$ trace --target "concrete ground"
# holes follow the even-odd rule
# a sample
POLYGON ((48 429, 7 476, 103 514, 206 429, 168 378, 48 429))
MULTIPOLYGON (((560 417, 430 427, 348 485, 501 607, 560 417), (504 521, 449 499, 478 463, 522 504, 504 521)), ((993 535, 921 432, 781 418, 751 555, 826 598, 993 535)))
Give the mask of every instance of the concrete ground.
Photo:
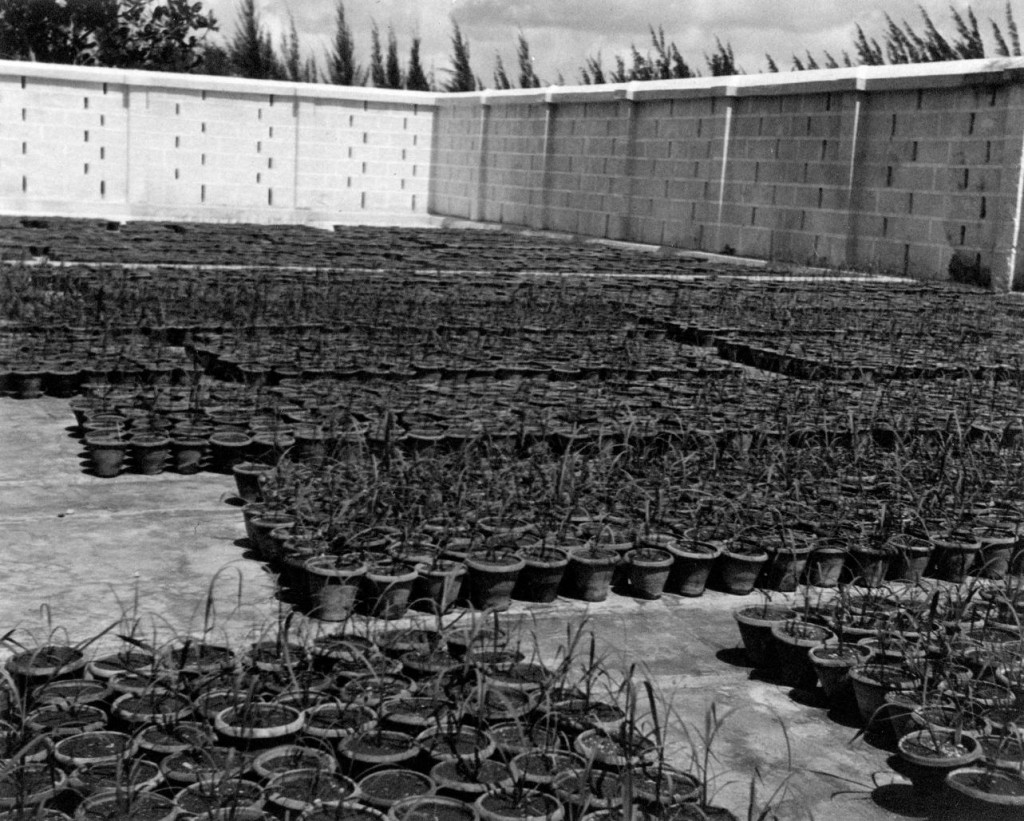
MULTIPOLYGON (((256 561, 245 557, 241 511, 228 502, 234 485, 231 477, 205 473, 189 477, 168 473, 152 477, 128 474, 106 480, 85 473, 81 444, 68 433, 73 419, 64 400, 49 398, 27 401, 0 398, 0 635, 10 628, 39 639, 52 630, 66 631, 73 641, 85 640, 120 619, 119 631, 134 623, 143 635, 200 634, 207 623, 213 637, 237 640, 272 629, 281 611, 271 579, 256 561)), ((668 706, 671 746, 675 763, 687 767, 691 753, 683 725, 699 750, 705 717, 713 705, 724 722, 712 748, 711 766, 720 803, 746 819, 751 780, 755 779, 759 804, 781 787, 778 819, 848 819, 852 821, 926 817, 908 801, 909 789, 889 766, 890 751, 858 737, 855 725, 829 716, 818 694, 795 691, 763 679, 746 665, 731 611, 745 600, 710 591, 697 600, 670 596, 650 603, 614 594, 605 602, 588 606, 566 599, 544 606, 516 605, 508 618, 521 618, 549 660, 570 629, 585 619, 598 638, 598 650, 619 670, 637 664, 640 677, 649 677, 668 706)))

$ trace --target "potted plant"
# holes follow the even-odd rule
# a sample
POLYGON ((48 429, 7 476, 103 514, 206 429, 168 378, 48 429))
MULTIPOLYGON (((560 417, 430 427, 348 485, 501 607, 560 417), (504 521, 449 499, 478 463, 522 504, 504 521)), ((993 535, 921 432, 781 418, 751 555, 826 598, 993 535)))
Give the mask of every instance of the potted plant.
POLYGON ((121 471, 129 446, 128 439, 118 432, 109 431, 104 433, 91 433, 86 435, 85 440, 96 475, 102 478, 109 478, 117 476, 121 471))
POLYGON ((813 689, 817 681, 817 676, 808 654, 811 649, 827 644, 835 638, 835 634, 829 629, 798 618, 772 623, 771 630, 777 660, 775 666, 781 680, 785 683, 798 688, 813 689))
POLYGON ((428 775, 411 769, 387 767, 380 770, 369 773, 359 780, 358 784, 360 801, 367 803, 376 808, 385 811, 402 801, 433 796, 438 786, 428 775))
POLYGON ((754 589, 764 565, 768 560, 768 553, 758 545, 751 542, 736 540, 724 547, 716 566, 717 580, 724 591, 734 595, 747 595, 754 589))
POLYGON ((569 551, 548 543, 545 539, 539 542, 522 548, 519 553, 524 563, 511 594, 514 599, 540 603, 550 603, 556 599, 569 561, 569 551))
POLYGON ((396 619, 404 615, 409 606, 413 585, 419 575, 416 567, 403 561, 384 558, 368 562, 366 572, 363 578, 363 606, 366 614, 383 619, 396 619))
POLYGON ((675 561, 673 554, 667 550, 645 546, 639 546, 628 552, 624 557, 630 589, 640 598, 652 600, 660 598, 675 561))
POLYGON ((694 539, 678 540, 672 539, 665 544, 665 548, 672 556, 674 560, 665 587, 665 591, 688 597, 697 597, 703 594, 714 564, 721 555, 723 549, 720 544, 694 539))
POLYGON ((923 798, 931 797, 937 799, 949 773, 959 768, 968 766, 980 758, 982 751, 977 739, 973 736, 958 730, 942 730, 927 728, 909 733, 898 740, 898 751, 901 761, 917 795, 923 798))
POLYGON ((748 660, 752 666, 759 668, 771 666, 774 662, 773 653, 772 629, 775 624, 782 623, 797 617, 796 611, 785 605, 772 605, 767 597, 760 605, 749 605, 732 612, 737 623, 748 660))
POLYGON ((596 542, 571 550, 563 581, 563 588, 567 595, 590 602, 605 601, 610 590, 615 569, 620 562, 619 554, 616 550, 601 546, 596 542))
POLYGON ((465 561, 470 602, 477 610, 492 611, 502 611, 510 608, 512 592, 519 574, 526 565, 525 560, 514 550, 497 547, 491 547, 480 551, 475 551, 468 555, 465 561))
POLYGON ((331 553, 308 558, 304 566, 308 577, 311 602, 311 615, 323 621, 340 622, 347 620, 354 610, 361 583, 368 569, 366 564, 358 556, 331 553))

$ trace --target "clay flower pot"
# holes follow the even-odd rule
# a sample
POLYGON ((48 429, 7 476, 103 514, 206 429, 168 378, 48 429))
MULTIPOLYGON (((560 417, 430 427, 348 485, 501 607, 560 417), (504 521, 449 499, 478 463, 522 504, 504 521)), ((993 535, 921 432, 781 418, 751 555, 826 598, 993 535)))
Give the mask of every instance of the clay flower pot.
POLYGON ((954 531, 930 538, 934 548, 931 573, 934 577, 941 580, 959 584, 963 583, 981 551, 981 544, 971 532, 954 531))
POLYGON ((733 615, 738 625, 748 660, 754 667, 761 668, 773 665, 776 660, 773 654, 772 626, 797 617, 796 611, 784 605, 772 605, 766 604, 747 606, 734 611, 733 615))
POLYGON ((93 433, 86 436, 85 440, 96 475, 103 478, 109 478, 117 476, 121 471, 129 446, 128 441, 116 433, 93 433))
POLYGON ((355 607, 362 580, 367 571, 367 565, 357 559, 330 554, 308 558, 305 563, 305 570, 308 575, 309 593, 311 600, 311 615, 323 621, 345 621, 351 614, 355 607))
POLYGON ((951 731, 925 729, 912 732, 900 738, 897 747, 900 758, 917 794, 923 797, 938 797, 949 773, 956 769, 970 765, 982 756, 982 749, 976 738, 968 734, 951 731))
POLYGON ((847 553, 845 546, 834 544, 830 544, 826 542, 814 548, 807 561, 807 584, 821 587, 834 588, 838 586, 846 559, 847 553))
POLYGON ((886 549, 873 547, 863 544, 854 544, 850 548, 845 565, 846 572, 853 584, 869 588, 875 588, 884 584, 887 575, 892 554, 886 549))
POLYGON ((617 551, 605 547, 592 546, 572 550, 563 581, 563 589, 567 595, 586 601, 595 602, 604 601, 609 593, 615 569, 621 559, 617 551))
POLYGON ((503 611, 510 607, 512 593, 519 575, 527 562, 515 552, 504 550, 490 552, 486 551, 470 554, 466 560, 467 575, 470 603, 478 610, 503 611))
POLYGON ((882 709, 886 704, 886 696, 890 693, 904 693, 911 692, 920 687, 921 680, 919 676, 901 666, 876 664, 869 664, 850 669, 848 676, 853 687, 856 704, 862 720, 865 725, 885 719, 882 709))
POLYGON ((774 540, 772 547, 768 552, 768 559, 762 570, 763 588, 783 592, 793 592, 802 578, 814 545, 788 542, 784 544, 778 540, 774 540))
POLYGON ((689 597, 697 597, 703 594, 714 564, 722 552, 722 546, 708 542, 686 540, 670 542, 664 546, 673 557, 674 561, 665 585, 665 591, 689 597))
POLYGON ((917 583, 924 575, 929 563, 934 548, 930 541, 909 535, 902 534, 889 539, 888 545, 892 553, 888 575, 892 579, 917 583))
POLYGON ((358 794, 358 787, 352 779, 338 773, 315 768, 300 768, 280 773, 272 778, 266 788, 267 802, 284 818, 295 817, 300 813, 320 808, 331 810, 358 794))
POLYGON ((413 585, 411 605, 415 609, 438 614, 447 613, 456 603, 460 595, 467 569, 463 562, 444 558, 440 558, 419 566, 417 578, 413 585))
POLYGON ((416 567, 402 562, 391 560, 369 563, 363 579, 362 591, 362 601, 365 612, 369 615, 384 619, 394 619, 403 617, 409 606, 413 585, 419 575, 416 567))
POLYGON ((849 677, 850 670, 865 663, 871 655, 870 649, 861 645, 844 643, 814 646, 808 649, 808 658, 817 675, 818 680, 828 700, 839 707, 853 703, 853 692, 849 677))
POLYGON ((262 488, 262 481, 274 470, 273 466, 261 463, 245 461, 232 465, 232 471, 236 485, 238 496, 246 502, 252 502, 261 501, 263 497, 262 488))
POLYGON ((171 431, 171 448, 175 469, 179 473, 185 475, 191 475, 202 471, 206 464, 209 452, 209 435, 184 431, 171 431))
POLYGON ((747 595, 752 591, 761 572, 762 567, 768 560, 768 552, 754 548, 740 548, 731 546, 724 549, 718 560, 716 568, 718 581, 723 590, 734 595, 747 595))
POLYGON ((147 434, 133 433, 130 439, 130 448, 132 459, 137 471, 145 475, 155 475, 162 473, 171 456, 171 439, 165 435, 153 433, 147 434))
POLYGON ((512 592, 512 597, 519 600, 543 603, 553 602, 557 597, 569 560, 569 551, 557 547, 542 545, 524 549, 521 553, 524 563, 512 592))
POLYGON ((827 628, 806 622, 800 619, 792 619, 772 624, 771 630, 777 662, 776 667, 781 680, 791 686, 803 689, 813 689, 817 682, 817 675, 808 655, 810 649, 823 645, 835 638, 835 634, 827 628))
POLYGON ((625 558, 630 589, 637 597, 652 600, 660 598, 676 558, 669 551, 650 547, 640 547, 626 553, 625 558))
POLYGON ((240 749, 258 749, 290 742, 303 727, 305 719, 304 714, 301 710, 287 705, 268 702, 246 702, 240 705, 229 707, 219 712, 215 717, 214 726, 217 732, 227 743, 240 749))
POLYGON ((560 801, 554 796, 534 790, 527 790, 517 795, 513 792, 500 792, 486 793, 477 798, 474 804, 483 821, 561 821, 565 814, 560 801))
POLYGON ((1012 817, 1019 818, 1024 811, 1024 777, 1018 772, 1010 772, 977 766, 970 766, 956 769, 946 775, 945 783, 948 788, 969 801, 972 806, 965 808, 971 817, 980 818, 1012 817))

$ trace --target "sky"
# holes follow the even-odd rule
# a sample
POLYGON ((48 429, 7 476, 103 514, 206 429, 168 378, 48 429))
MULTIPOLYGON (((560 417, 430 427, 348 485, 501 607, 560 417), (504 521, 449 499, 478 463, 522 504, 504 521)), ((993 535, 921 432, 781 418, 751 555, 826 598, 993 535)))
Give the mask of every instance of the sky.
MULTIPOLYGON (((428 74, 432 68, 439 83, 444 81, 450 61, 452 20, 457 21, 470 46, 472 67, 484 84, 491 87, 496 55, 500 55, 511 77, 516 64, 516 37, 521 30, 529 43, 537 74, 547 82, 557 82, 560 72, 566 85, 579 83, 579 69, 589 57, 600 55, 605 66, 612 67, 614 54, 628 54, 632 43, 647 53, 650 40, 649 27, 663 27, 667 39, 676 42, 689 65, 706 73, 704 55, 714 50, 716 36, 732 45, 739 65, 747 74, 764 71, 768 51, 783 71, 791 65, 793 55, 810 51, 818 57, 827 49, 839 58, 844 49, 851 51, 858 22, 869 35, 882 36, 886 11, 897 21, 920 22, 919 6, 924 7, 942 32, 954 32, 949 10, 951 5, 965 13, 969 4, 947 0, 343 0, 360 63, 367 63, 373 21, 384 32, 393 27, 404 63, 412 36, 421 36, 421 59, 428 74)), ((262 19, 277 42, 293 17, 305 53, 323 55, 331 44, 337 0, 255 0, 262 19)), ((974 0, 970 3, 987 41, 991 43, 989 18, 1004 24, 1006 0, 974 0)), ((239 0, 204 0, 204 7, 213 11, 220 22, 221 36, 230 37, 234 29, 239 0)), ((1024 0, 1011 0, 1015 15, 1024 30, 1024 0)))

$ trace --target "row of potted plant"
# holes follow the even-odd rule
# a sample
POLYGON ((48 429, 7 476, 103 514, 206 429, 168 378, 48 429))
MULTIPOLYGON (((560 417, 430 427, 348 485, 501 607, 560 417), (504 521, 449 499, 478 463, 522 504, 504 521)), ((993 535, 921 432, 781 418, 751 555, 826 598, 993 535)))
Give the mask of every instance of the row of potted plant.
POLYGON ((553 664, 545 664, 525 635, 495 617, 366 632, 351 621, 335 634, 292 629, 290 618, 280 622, 279 631, 241 649, 187 637, 156 647, 128 626, 120 642, 101 652, 89 651, 96 638, 75 646, 60 642, 23 646, 9 632, 3 639, 13 649, 0 682, 0 809, 8 818, 97 819, 351 819, 404 821, 426 816, 494 821, 518 819, 604 818, 608 812, 653 819, 725 819, 737 817, 713 804, 719 775, 709 763, 710 750, 697 743, 686 770, 667 760, 663 697, 631 671, 621 676, 606 666, 585 626, 570 631, 553 664))
POLYGON ((1018 814, 1024 805, 1024 736, 1020 729, 1024 708, 1024 648, 1024 581, 1020 577, 997 582, 976 581, 961 586, 899 585, 871 590, 843 586, 833 598, 814 596, 808 588, 802 602, 752 604, 734 612, 749 664, 770 671, 776 680, 803 692, 821 685, 825 700, 838 715, 855 716, 877 743, 890 744, 900 758, 899 771, 910 779, 920 800, 964 804, 967 817, 994 817, 1002 808, 1018 814))

